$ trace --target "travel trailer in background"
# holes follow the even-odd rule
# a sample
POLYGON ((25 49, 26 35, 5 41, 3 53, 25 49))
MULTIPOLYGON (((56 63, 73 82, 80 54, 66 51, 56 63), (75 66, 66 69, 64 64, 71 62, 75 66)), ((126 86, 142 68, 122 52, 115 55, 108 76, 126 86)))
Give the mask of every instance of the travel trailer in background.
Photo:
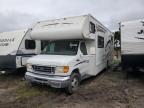
POLYGON ((40 53, 41 52, 41 48, 40 41, 32 40, 30 37, 30 35, 31 29, 26 29, 24 30, 19 30, 15 31, 5 32, 0 33, 0 71, 7 72, 12 72, 18 69, 25 67, 26 61, 28 58, 32 56, 40 53))
POLYGON ((28 59, 27 64, 27 71, 25 75, 26 79, 32 83, 40 83, 50 85, 51 87, 60 88, 64 88, 66 89, 68 93, 72 93, 76 91, 80 81, 91 76, 94 76, 101 72, 104 69, 110 65, 111 65, 112 60, 113 44, 113 34, 109 30, 93 17, 90 15, 84 15, 82 16, 72 17, 53 20, 43 21, 37 23, 33 28, 31 34, 31 38, 35 40, 43 40, 48 42, 41 54, 28 59))
POLYGON ((121 34, 121 53, 122 67, 124 70, 127 69, 138 69, 142 70, 143 67, 144 69, 144 19, 140 19, 138 20, 123 22, 122 22, 120 26, 121 34))

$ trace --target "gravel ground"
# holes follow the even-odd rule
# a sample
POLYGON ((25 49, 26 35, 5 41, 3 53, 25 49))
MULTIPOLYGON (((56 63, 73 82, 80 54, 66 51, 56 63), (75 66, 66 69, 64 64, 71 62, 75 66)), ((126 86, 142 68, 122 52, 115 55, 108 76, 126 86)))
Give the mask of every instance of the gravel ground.
POLYGON ((38 86, 32 86, 27 83, 24 79, 22 74, 12 74, 0 75, 0 108, 144 108, 144 73, 130 73, 128 77, 129 78, 127 78, 125 73, 120 71, 116 71, 112 72, 112 71, 107 72, 105 71, 95 77, 92 77, 83 81, 77 93, 76 93, 72 95, 67 95, 64 91, 60 89, 56 89, 46 86, 36 85, 38 86))

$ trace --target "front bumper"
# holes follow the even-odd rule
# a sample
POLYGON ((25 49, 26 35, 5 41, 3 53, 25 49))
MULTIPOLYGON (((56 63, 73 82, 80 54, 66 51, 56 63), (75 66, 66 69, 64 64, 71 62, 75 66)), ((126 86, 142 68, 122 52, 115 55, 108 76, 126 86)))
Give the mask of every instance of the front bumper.
POLYGON ((42 84, 45 84, 55 88, 63 88, 68 87, 68 86, 70 83, 70 76, 52 76, 48 75, 50 76, 45 75, 41 75, 29 72, 26 72, 25 77, 27 81, 28 79, 28 81, 42 84))

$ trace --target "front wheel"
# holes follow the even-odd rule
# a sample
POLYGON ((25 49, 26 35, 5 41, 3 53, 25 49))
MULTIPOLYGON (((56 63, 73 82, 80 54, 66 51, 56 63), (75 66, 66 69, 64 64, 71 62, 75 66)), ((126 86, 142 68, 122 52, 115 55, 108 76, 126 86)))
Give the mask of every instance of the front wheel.
POLYGON ((68 87, 67 86, 66 91, 68 94, 72 94, 75 93, 78 89, 80 82, 80 77, 78 73, 73 73, 70 78, 70 83, 68 87))

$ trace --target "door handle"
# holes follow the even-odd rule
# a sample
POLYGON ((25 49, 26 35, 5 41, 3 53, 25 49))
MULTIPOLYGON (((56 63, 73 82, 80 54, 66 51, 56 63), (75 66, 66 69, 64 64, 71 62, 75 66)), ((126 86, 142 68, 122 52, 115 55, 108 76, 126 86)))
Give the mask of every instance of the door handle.
POLYGON ((78 58, 76 61, 80 61, 78 58))

